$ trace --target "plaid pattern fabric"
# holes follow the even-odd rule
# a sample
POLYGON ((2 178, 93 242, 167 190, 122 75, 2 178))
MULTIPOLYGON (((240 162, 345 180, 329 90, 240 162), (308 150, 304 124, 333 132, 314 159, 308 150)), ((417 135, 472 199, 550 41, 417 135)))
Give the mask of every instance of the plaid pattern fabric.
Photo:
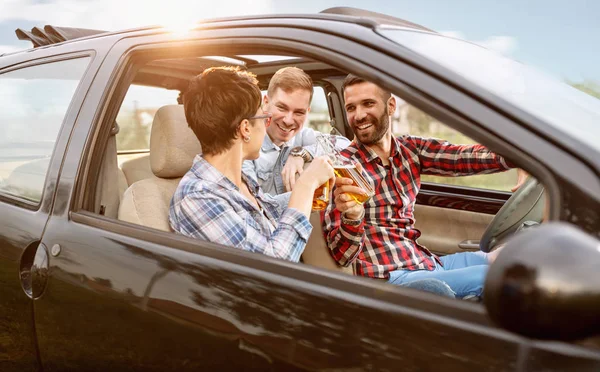
POLYGON ((242 174, 243 179, 263 210, 261 211, 246 198, 233 183, 199 155, 197 155, 191 168, 181 180, 171 201, 169 219, 173 230, 184 235, 230 246, 282 259, 298 262, 312 229, 311 225, 307 217, 295 209, 284 209, 271 197, 263 193, 258 185, 252 178, 242 174))
POLYGON ((392 139, 390 165, 384 166, 375 152, 361 144, 354 142, 340 153, 363 166, 364 174, 375 190, 375 196, 365 203, 365 215, 360 224, 355 226, 342 223, 341 214, 332 203, 324 213, 324 232, 332 255, 340 265, 346 266, 357 260, 356 270, 360 275, 376 278, 389 278, 389 272, 400 269, 407 270, 431 270, 435 267, 434 259, 441 265, 438 257, 416 241, 422 233, 414 227, 413 211, 416 197, 421 185, 420 174, 450 176, 460 176, 491 173, 510 169, 512 165, 508 163, 500 156, 493 153, 481 145, 454 145, 444 141, 411 136, 404 136, 392 139))

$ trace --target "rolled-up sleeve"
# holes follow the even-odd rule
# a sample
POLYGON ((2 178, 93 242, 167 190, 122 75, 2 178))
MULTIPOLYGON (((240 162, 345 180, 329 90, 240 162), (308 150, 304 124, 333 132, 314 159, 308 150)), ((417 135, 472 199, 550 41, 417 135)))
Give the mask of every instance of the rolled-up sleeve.
POLYGON ((506 161, 503 157, 491 151, 484 146, 479 144, 465 145, 456 145, 445 141, 432 138, 424 138, 412 136, 407 136, 404 143, 414 146, 418 154, 421 167, 421 174, 448 176, 462 176, 480 174, 486 174, 504 171, 508 170, 514 167, 511 163, 506 161))

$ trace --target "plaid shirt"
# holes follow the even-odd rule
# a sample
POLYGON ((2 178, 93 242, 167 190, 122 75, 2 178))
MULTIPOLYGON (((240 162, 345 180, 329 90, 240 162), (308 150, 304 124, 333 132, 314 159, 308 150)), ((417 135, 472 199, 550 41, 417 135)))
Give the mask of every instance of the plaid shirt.
POLYGON ((206 161, 201 155, 197 155, 191 168, 181 180, 171 201, 169 217, 171 227, 175 231, 188 236, 226 245, 283 259, 298 262, 312 229, 311 225, 307 217, 295 209, 284 208, 273 198, 263 193, 258 185, 252 178, 242 174, 243 179, 261 207, 262 211, 241 194, 237 186, 206 161))
POLYGON ((389 278, 389 272, 400 269, 407 270, 432 270, 435 266, 434 259, 441 265, 439 259, 425 247, 416 242, 422 233, 414 225, 413 211, 416 197, 421 185, 420 174, 450 176, 459 176, 489 173, 507 170, 512 167, 502 157, 491 152, 481 145, 455 145, 435 139, 428 139, 411 136, 392 138, 390 164, 385 167, 375 152, 361 144, 353 143, 340 154, 360 163, 364 169, 364 174, 375 190, 375 196, 365 203, 365 216, 358 225, 344 224, 340 213, 332 203, 324 213, 324 232, 332 255, 340 265, 346 266, 357 260, 356 268, 359 275, 376 278, 389 278))

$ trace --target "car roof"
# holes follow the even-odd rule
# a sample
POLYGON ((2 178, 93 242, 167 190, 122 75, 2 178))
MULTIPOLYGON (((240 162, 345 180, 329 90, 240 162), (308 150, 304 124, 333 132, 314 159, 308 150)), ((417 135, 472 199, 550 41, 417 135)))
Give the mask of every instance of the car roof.
MULTIPOLYGON (((336 7, 326 9, 316 14, 270 14, 264 15, 232 17, 203 20, 202 25, 207 25, 225 22, 251 20, 265 20, 279 18, 287 18, 332 20, 356 24, 371 28, 382 26, 393 26, 422 31, 435 32, 425 27, 412 22, 380 13, 351 7, 336 7)), ((19 40, 31 41, 34 48, 68 42, 70 41, 105 37, 113 35, 119 35, 163 28, 161 25, 141 27, 117 31, 110 31, 47 25, 42 28, 34 26, 30 31, 19 28, 15 30, 16 35, 19 40)), ((23 51, 0 54, 1 55, 19 53, 23 51)))

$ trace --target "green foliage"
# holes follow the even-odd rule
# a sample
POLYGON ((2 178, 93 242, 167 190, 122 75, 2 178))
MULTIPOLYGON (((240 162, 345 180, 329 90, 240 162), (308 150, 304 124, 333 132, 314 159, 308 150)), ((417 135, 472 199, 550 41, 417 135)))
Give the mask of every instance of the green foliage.
POLYGON ((597 82, 586 80, 583 81, 578 83, 573 82, 569 82, 569 84, 579 90, 599 99, 600 99, 600 86, 597 82))
MULTIPOLYGON (((139 118, 139 115, 142 110, 137 110, 131 111, 122 109, 117 118, 120 129, 117 135, 117 151, 138 150, 145 150, 149 148, 151 125, 144 125, 139 118)), ((158 108, 152 108, 146 110, 153 116, 158 108)))

